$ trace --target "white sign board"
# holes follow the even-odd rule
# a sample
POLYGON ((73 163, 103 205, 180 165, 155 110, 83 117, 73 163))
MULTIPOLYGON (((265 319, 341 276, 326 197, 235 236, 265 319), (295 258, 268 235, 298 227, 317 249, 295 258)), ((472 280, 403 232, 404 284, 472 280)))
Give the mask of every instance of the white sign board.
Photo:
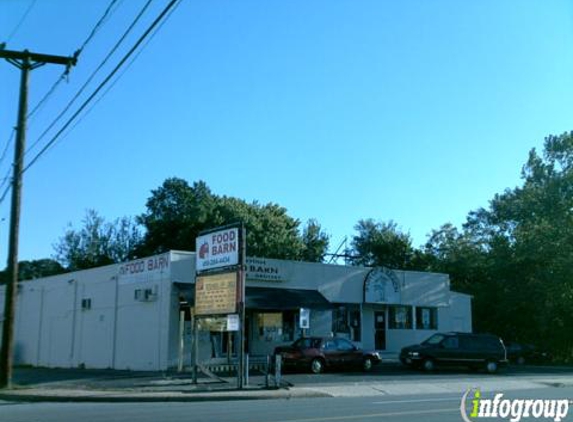
POLYGON ((309 329, 310 327, 310 309, 306 308, 300 308, 299 319, 299 325, 301 329, 309 329))
POLYGON ((230 228, 200 236, 196 238, 197 268, 197 272, 223 267, 237 265, 239 261, 239 228, 230 228))
POLYGON ((236 312, 237 294, 237 276, 236 272, 202 276, 197 277, 195 285, 195 315, 219 315, 228 314, 236 312))
POLYGON ((227 331, 239 331, 240 325, 239 315, 237 314, 229 314, 231 315, 227 315, 227 331))

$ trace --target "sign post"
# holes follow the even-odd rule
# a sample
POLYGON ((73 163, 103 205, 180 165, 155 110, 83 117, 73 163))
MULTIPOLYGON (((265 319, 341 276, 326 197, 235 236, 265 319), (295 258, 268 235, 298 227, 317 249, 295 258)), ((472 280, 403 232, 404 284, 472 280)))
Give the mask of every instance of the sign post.
POLYGON ((240 324, 239 335, 239 353, 238 388, 243 390, 245 378, 245 290, 246 266, 246 230, 243 224, 241 224, 240 233, 241 233, 240 240, 240 251, 239 274, 239 286, 238 303, 240 324))
POLYGON ((198 372, 197 374, 198 354, 198 339, 199 341, 198 330, 197 317, 193 311, 191 317, 191 322, 193 331, 192 350, 192 357, 193 365, 192 380, 193 384, 197 384, 198 380, 197 381, 198 372))
MULTIPOLYGON (((243 225, 239 226, 235 225, 215 229, 201 234, 196 240, 196 265, 194 337, 197 341, 198 318, 210 316, 227 316, 227 332, 237 331, 239 351, 237 376, 238 380, 237 384, 239 389, 243 389, 245 373, 244 366, 245 353, 244 349, 245 341, 245 299, 246 231, 243 225)), ((198 358, 197 347, 195 347, 193 382, 197 383, 196 376, 198 358)))

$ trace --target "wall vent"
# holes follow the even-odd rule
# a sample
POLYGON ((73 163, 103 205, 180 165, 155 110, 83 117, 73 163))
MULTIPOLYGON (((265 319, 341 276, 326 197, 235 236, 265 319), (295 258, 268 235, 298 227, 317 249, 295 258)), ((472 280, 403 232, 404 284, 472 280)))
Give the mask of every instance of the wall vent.
POLYGON ((81 309, 83 310, 87 310, 91 309, 92 305, 92 303, 91 298, 83 298, 81 302, 81 309))

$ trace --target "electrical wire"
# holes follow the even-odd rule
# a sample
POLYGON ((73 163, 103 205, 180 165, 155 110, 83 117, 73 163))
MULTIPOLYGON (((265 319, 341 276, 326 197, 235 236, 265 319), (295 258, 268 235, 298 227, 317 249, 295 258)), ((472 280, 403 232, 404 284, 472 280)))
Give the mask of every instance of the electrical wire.
MULTIPOLYGON (((129 62, 122 71, 111 83, 107 88, 83 114, 78 119, 69 129, 69 130, 58 139, 54 145, 63 140, 88 116, 99 103, 113 88, 116 84, 125 74, 141 54, 147 46, 153 39, 155 36, 167 22, 172 13, 174 13, 177 8, 181 3, 179 2, 168 14, 158 27, 155 29, 151 35, 135 55, 129 62)), ((0 183, 0 190, 2 186, 0 183)))
POLYGON ((6 183, 10 180, 10 174, 12 170, 12 169, 9 168, 5 175, 0 181, 0 189, 2 189, 6 183))
MULTIPOLYGON (((11 188, 12 187, 11 184, 8 184, 0 197, 0 204, 2 204, 11 188)), ((9 180, 9 176, 10 170, 7 175, 4 179, 4 181, 2 184, 2 185, 7 181, 9 180)))
MULTIPOLYGON (((64 125, 40 151, 31 160, 22 171, 23 173, 36 163, 39 158, 51 147, 66 130, 70 125, 106 85, 133 54, 154 29, 165 17, 168 13, 180 0, 171 0, 163 10, 120 61, 116 66, 76 111, 68 120, 64 125)), ((2 200, 0 197, 0 204, 2 200)))
POLYGON ((105 23, 106 19, 110 17, 112 13, 112 8, 114 7, 118 0, 111 0, 103 15, 96 24, 78 51, 76 56, 79 56, 84 49, 88 45, 99 30, 103 25, 105 23))
POLYGON ((7 153, 11 144, 14 139, 16 131, 16 130, 17 129, 13 128, 11 133, 9 137, 5 147, 0 157, 0 165, 2 164, 5 159, 7 155, 7 153))
POLYGON ((117 83, 127 72, 133 64, 152 40, 165 24, 168 20, 170 16, 177 8, 181 3, 178 3, 169 13, 159 26, 155 29, 151 35, 143 45, 142 47, 129 62, 122 71, 111 83, 103 93, 95 101, 87 110, 70 129, 67 134, 62 137, 64 138, 77 126, 82 122, 85 117, 91 113, 91 112, 99 103, 113 88, 117 83))
POLYGON ((5 43, 9 43, 18 31, 26 19, 30 12, 33 8, 37 1, 38 0, 32 0, 32 1, 22 16, 20 20, 12 31, 8 36, 5 43))
MULTIPOLYGON (((119 0, 111 0, 103 14, 93 27, 89 34, 80 47, 74 54, 74 58, 78 59, 80 55, 86 47, 92 40, 107 20, 113 14, 112 10, 119 0)), ((69 73, 69 68, 66 68, 47 92, 37 104, 32 109, 28 114, 27 118, 32 117, 46 102, 53 94, 62 81, 66 79, 69 73)))
MULTIPOLYGON (((10 145, 11 145, 15 135, 16 129, 13 129, 11 134, 5 147, 0 158, 0 165, 7 155, 10 145)), ((10 181, 10 174, 13 169, 9 168, 6 174, 0 181, 0 190, 10 181)), ((1 196, 0 203, 1 204, 10 188, 10 183, 1 196)))
POLYGON ((148 0, 136 17, 110 51, 77 92, 67 105, 44 131, 34 143, 27 149, 26 154, 30 153, 49 132, 61 119, 72 106, 84 91, 89 84, 117 50, 141 18, 153 0, 148 0))

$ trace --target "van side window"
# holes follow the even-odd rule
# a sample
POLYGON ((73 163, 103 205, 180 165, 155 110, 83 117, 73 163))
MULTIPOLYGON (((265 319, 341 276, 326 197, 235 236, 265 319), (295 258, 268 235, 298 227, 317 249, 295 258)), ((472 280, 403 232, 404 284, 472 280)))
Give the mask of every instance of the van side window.
POLYGON ((468 350, 472 350, 476 348, 482 347, 479 341, 479 339, 473 338, 469 336, 464 336, 460 338, 460 348, 468 350))
POLYGON ((445 339, 442 344, 443 344, 444 348, 449 349, 455 349, 459 348, 459 341, 457 337, 450 337, 446 339, 445 339))

